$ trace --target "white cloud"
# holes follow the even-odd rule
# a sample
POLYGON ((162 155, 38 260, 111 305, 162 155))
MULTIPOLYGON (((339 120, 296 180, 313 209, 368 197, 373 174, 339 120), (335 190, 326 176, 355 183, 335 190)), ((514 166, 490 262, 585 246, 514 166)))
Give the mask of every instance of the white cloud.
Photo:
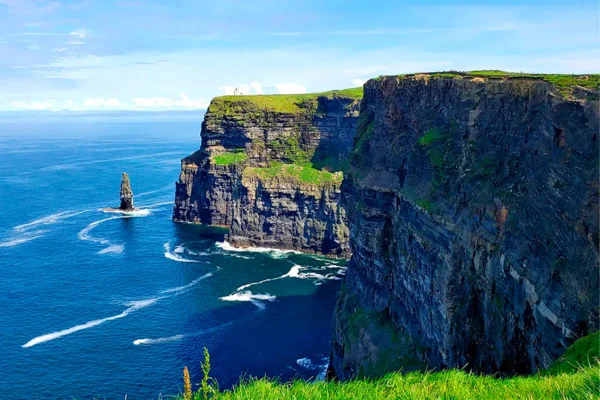
POLYGON ((83 39, 89 36, 91 32, 87 30, 83 29, 79 29, 77 30, 76 30, 69 32, 69 35, 75 38, 79 39, 83 39))
POLYGON ((82 41, 69 41, 65 43, 68 43, 66 44, 73 45, 82 45, 86 43, 82 41))
POLYGON ((147 108, 153 108, 172 109, 176 108, 189 109, 205 109, 209 106, 209 101, 204 99, 191 99, 185 94, 181 94, 179 99, 175 99, 164 97, 141 98, 139 97, 133 99, 136 107, 147 108))
POLYGON ((258 81, 252 81, 250 84, 228 85, 218 87, 218 90, 222 91, 226 95, 241 95, 260 94, 264 93, 262 86, 258 81))
POLYGON ((291 94, 306 93, 307 91, 305 87, 301 85, 294 83, 283 83, 275 85, 275 87, 279 92, 281 94, 291 94))
POLYGON ((263 94, 263 89, 260 83, 256 81, 254 81, 250 83, 250 87, 254 89, 255 94, 259 94, 257 95, 263 94))
POLYGON ((189 99, 187 95, 181 93, 180 100, 173 101, 173 106, 178 107, 189 109, 205 109, 209 106, 209 101, 204 99, 196 99, 198 100, 189 99))
POLYGON ((68 48, 64 47, 60 47, 62 48, 58 48, 54 49, 54 52, 63 52, 68 50, 68 48))
POLYGON ((367 80, 356 78, 354 79, 352 79, 351 82, 354 86, 363 86, 366 81, 367 80))
POLYGON ((88 108, 93 107, 107 107, 114 108, 121 107, 124 105, 117 99, 111 98, 107 99, 103 98, 88 98, 83 102, 84 107, 88 108))

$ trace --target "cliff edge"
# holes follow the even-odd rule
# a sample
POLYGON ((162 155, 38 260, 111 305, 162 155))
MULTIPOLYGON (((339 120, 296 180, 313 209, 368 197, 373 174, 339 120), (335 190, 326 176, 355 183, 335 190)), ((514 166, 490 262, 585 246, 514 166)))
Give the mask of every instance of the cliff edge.
POLYGON ((488 373, 529 373, 548 367, 574 340, 598 329, 598 254, 599 76, 522 75, 485 72, 468 74, 449 73, 383 77, 366 82, 354 148, 343 186, 343 199, 347 212, 352 256, 335 311, 332 356, 328 375, 344 380, 362 376, 381 376, 392 370, 459 368, 488 373))
POLYGON ((347 166, 355 133, 362 88, 315 94, 287 95, 226 96, 214 98, 207 111, 202 126, 200 151, 182 160, 182 171, 177 185, 173 219, 177 221, 229 227, 228 242, 237 247, 258 246, 296 250, 349 258, 348 233, 345 210, 340 205, 343 172, 347 166))

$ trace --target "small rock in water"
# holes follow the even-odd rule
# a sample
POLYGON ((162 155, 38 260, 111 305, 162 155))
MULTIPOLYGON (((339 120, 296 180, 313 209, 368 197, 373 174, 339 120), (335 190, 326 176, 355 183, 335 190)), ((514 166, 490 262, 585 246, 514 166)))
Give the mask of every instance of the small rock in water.
POLYGON ((122 176, 120 192, 120 205, 119 209, 127 211, 130 211, 134 209, 133 194, 130 183, 129 177, 127 173, 123 172, 122 176))

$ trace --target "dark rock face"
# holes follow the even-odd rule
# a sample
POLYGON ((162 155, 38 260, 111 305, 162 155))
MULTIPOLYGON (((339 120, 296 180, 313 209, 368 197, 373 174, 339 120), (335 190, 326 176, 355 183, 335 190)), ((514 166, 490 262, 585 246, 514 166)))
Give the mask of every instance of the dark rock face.
POLYGON ((256 100, 244 96, 214 99, 207 112, 202 127, 202 144, 199 151, 182 160, 182 171, 177 185, 173 220, 228 227, 230 231, 227 240, 237 247, 260 246, 287 249, 292 249, 349 258, 348 233, 345 210, 338 205, 341 198, 341 186, 339 182, 319 182, 309 183, 278 174, 266 177, 250 172, 254 169, 283 164, 301 165, 310 162, 315 168, 337 171, 346 164, 351 150, 358 116, 359 100, 342 95, 332 94, 308 98, 291 110, 270 109, 257 104, 256 100), (245 155, 243 160, 229 163, 219 162, 219 156, 237 153, 245 155))
POLYGON ((123 172, 122 177, 120 191, 120 204, 119 209, 128 211, 134 209, 133 196, 133 192, 131 188, 130 181, 127 173, 123 172))
POLYGON ((450 79, 418 76, 409 78, 386 77, 367 82, 350 169, 343 184, 343 201, 348 213, 352 257, 335 311, 332 355, 329 374, 345 380, 360 376, 379 376, 392 369, 463 368, 489 373, 529 373, 548 366, 575 339, 598 329, 599 279, 598 273, 599 213, 598 92, 576 90, 574 99, 564 100, 553 85, 534 79, 485 80, 481 78, 450 79))

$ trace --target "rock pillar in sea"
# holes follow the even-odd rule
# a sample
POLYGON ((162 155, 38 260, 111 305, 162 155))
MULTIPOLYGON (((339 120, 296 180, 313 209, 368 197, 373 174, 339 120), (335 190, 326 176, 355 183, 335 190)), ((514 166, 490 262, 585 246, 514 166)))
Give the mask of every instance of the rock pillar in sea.
POLYGON ((130 181, 128 174, 124 172, 122 176, 120 191, 120 205, 119 209, 124 210, 133 210, 134 208, 133 197, 133 193, 131 188, 130 181))

